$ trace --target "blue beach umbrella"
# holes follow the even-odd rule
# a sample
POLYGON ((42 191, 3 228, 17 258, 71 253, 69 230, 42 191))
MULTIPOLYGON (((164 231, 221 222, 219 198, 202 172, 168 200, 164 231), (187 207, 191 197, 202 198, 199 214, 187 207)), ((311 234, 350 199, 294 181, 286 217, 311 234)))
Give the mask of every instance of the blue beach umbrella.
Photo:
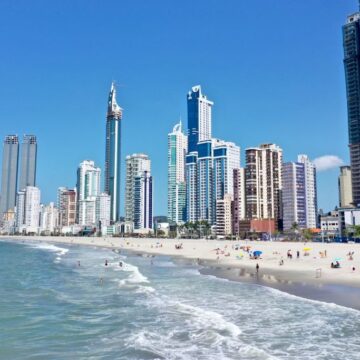
POLYGON ((342 261, 342 258, 336 257, 338 258, 334 258, 333 261, 342 261))
POLYGON ((260 256, 262 253, 262 251, 259 251, 257 250, 253 252, 254 256, 260 256))

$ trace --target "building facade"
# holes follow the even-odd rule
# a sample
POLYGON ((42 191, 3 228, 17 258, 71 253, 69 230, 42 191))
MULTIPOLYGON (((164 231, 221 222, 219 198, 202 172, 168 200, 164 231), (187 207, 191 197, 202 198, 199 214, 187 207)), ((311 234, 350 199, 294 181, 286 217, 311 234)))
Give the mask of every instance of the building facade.
POLYGON ((47 205, 41 205, 40 208, 40 232, 51 235, 52 234, 57 230, 58 226, 58 220, 59 212, 54 203, 52 202, 51 202, 47 205))
POLYGON ((353 202, 357 207, 360 202, 360 69, 360 13, 358 12, 347 17, 346 23, 343 27, 344 66, 345 72, 346 87, 348 118, 348 128, 350 155, 352 182, 352 190, 353 202))
POLYGON ((17 232, 22 233, 30 233, 37 234, 39 230, 40 203, 40 190, 36 187, 28 186, 22 190, 17 193, 16 221, 17 232))
POLYGON ((186 157, 186 217, 188 222, 194 222, 198 220, 198 210, 199 206, 198 201, 198 191, 197 162, 197 152, 189 152, 186 157))
POLYGON ((186 221, 186 194, 185 171, 185 158, 187 151, 187 137, 182 131, 182 126, 181 121, 176 125, 175 125, 172 132, 168 134, 168 219, 173 222, 180 224, 186 221))
POLYGON ((135 193, 134 195, 135 187, 135 178, 140 175, 141 175, 146 171, 147 173, 151 173, 151 161, 147 155, 139 153, 126 156, 126 172, 125 195, 125 221, 131 222, 135 222, 135 214, 134 203, 135 193))
POLYGON ((212 110, 213 102, 207 99, 207 97, 202 93, 200 85, 192 87, 187 96, 188 125, 188 152, 196 151, 196 149, 198 142, 211 139, 212 135, 212 110))
POLYGON ((116 91, 114 83, 112 83, 110 93, 109 93, 107 114, 106 127, 106 145, 105 168, 105 192, 109 194, 111 198, 111 221, 116 223, 120 218, 120 180, 121 158, 121 132, 122 108, 117 104, 116 97, 116 91))
POLYGON ((299 228, 303 229, 307 227, 306 199, 305 184, 305 169, 303 163, 288 162, 283 164, 282 180, 283 184, 282 194, 283 214, 283 224, 284 230, 290 230, 295 222, 299 228))
POLYGON ((349 166, 341 166, 340 169, 340 174, 338 179, 339 197, 339 206, 342 207, 353 207, 352 188, 351 167, 349 166))
POLYGON ((17 192, 18 167, 19 153, 19 143, 17 135, 9 135, 5 137, 3 145, 2 172, 1 184, 0 207, 0 223, 2 220, 3 214, 9 210, 14 210, 15 208, 17 192))
POLYGON ((240 221, 245 219, 245 210, 246 206, 245 201, 245 169, 243 168, 233 169, 233 192, 232 215, 232 230, 234 235, 240 235, 240 221))
POLYGON ((278 146, 274 144, 263 144, 258 147, 246 149, 245 189, 246 203, 246 218, 251 219, 275 219, 279 227, 281 227, 282 206, 281 203, 282 177, 282 149, 278 146))
POLYGON ((306 209, 306 227, 310 229, 317 227, 317 215, 318 211, 317 204, 317 187, 316 172, 316 168, 314 164, 310 161, 307 155, 302 154, 298 156, 298 162, 304 164, 305 184, 306 209))
POLYGON ((77 205, 77 196, 76 189, 69 189, 61 186, 58 190, 57 203, 57 207, 59 212, 59 216, 58 223, 59 228, 72 226, 76 223, 77 205))
POLYGON ((36 176, 37 154, 37 141, 36 136, 32 135, 24 135, 22 144, 21 145, 21 157, 20 166, 19 189, 21 190, 28 186, 36 186, 36 176))
POLYGON ((143 173, 136 176, 134 180, 134 230, 142 230, 151 231, 153 226, 153 181, 150 172, 144 171, 143 173))
POLYGON ((100 192, 100 176, 101 172, 100 168, 96 167, 94 161, 84 160, 79 166, 77 172, 77 203, 78 207, 77 214, 77 220, 79 225, 86 226, 96 226, 96 199, 100 192))
POLYGON ((111 221, 111 196, 106 193, 102 193, 97 196, 96 201, 96 223, 97 227, 101 230, 102 227, 107 227, 110 225, 111 221))
POLYGON ((216 200, 216 236, 228 236, 232 234, 232 217, 231 213, 232 209, 232 196, 229 194, 225 194, 224 198, 216 200))

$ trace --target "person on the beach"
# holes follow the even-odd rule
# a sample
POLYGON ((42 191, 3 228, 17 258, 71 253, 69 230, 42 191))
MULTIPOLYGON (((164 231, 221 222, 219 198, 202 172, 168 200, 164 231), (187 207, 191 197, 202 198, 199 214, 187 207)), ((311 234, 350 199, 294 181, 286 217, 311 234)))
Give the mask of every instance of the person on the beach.
POLYGON ((108 266, 108 262, 109 261, 105 260, 105 266, 108 266))
POLYGON ((123 265, 123 264, 120 260, 119 265, 121 268, 123 265))
POLYGON ((256 271, 258 274, 259 270, 259 264, 257 262, 256 267, 256 271))
POLYGON ((300 251, 297 251, 297 257, 299 260, 300 256, 300 251))

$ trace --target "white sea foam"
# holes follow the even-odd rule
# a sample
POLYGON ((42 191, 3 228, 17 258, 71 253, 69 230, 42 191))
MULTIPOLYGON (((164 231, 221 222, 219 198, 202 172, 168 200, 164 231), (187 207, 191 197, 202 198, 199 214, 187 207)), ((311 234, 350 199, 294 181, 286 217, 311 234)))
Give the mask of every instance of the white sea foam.
POLYGON ((52 244, 42 243, 31 243, 33 244, 29 244, 29 246, 35 248, 49 251, 53 252, 58 253, 58 256, 61 256, 66 254, 69 250, 69 249, 56 246, 52 244))
POLYGON ((128 263, 123 262, 123 266, 121 267, 122 271, 131 273, 129 275, 126 279, 119 280, 119 284, 121 285, 130 284, 138 284, 149 283, 149 281, 147 277, 142 274, 137 266, 132 265, 128 263))
POLYGON ((203 329, 207 327, 210 327, 217 330, 226 331, 234 338, 241 334, 241 329, 235 324, 229 321, 225 320, 223 316, 216 312, 209 310, 205 310, 199 307, 194 306, 177 301, 172 301, 171 299, 170 303, 180 312, 187 315, 192 317, 188 320, 193 324, 195 324, 198 328, 203 329))

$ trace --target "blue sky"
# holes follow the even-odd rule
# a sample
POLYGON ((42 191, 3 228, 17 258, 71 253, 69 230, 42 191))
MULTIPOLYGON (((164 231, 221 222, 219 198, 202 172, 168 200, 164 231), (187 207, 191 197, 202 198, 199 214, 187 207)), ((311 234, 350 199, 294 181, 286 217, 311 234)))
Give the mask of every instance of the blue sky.
MULTIPOLYGON (((136 152, 145 152, 151 157, 155 188, 155 214, 166 214, 167 200, 167 134, 180 117, 186 122, 186 92, 194 85, 201 84, 204 92, 213 102, 213 136, 235 142, 242 147, 242 165, 244 165, 244 148, 266 142, 274 142, 283 148, 285 161, 295 160, 298 153, 307 153, 312 159, 326 155, 336 155, 348 163, 347 121, 341 29, 347 15, 357 10, 357 0, 225 0, 172 1, 158 0, 89 1, 2 0, 0 4, 0 135, 32 133, 38 135, 38 185, 41 189, 43 202, 55 201, 57 186, 75 186, 77 165, 84 159, 93 159, 103 170, 105 143, 105 117, 108 92, 113 78, 118 84, 118 102, 124 108, 123 127, 123 156, 136 152)), ((337 181, 338 167, 318 173, 318 198, 320 207, 329 210, 338 203, 337 181)))

